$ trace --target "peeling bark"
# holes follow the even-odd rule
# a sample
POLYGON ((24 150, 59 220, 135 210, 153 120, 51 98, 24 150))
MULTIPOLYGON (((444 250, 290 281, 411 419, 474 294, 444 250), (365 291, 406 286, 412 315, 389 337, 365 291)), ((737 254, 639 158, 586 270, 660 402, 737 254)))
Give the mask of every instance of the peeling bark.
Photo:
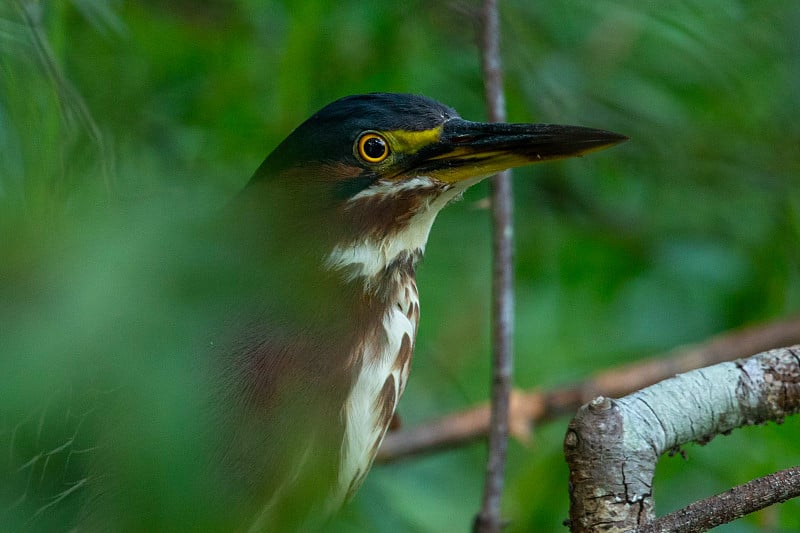
POLYGON ((772 421, 781 422, 785 416, 800 412, 800 346, 761 353, 750 358, 707 367, 673 377, 618 400, 599 397, 582 407, 569 426, 564 446, 570 470, 570 527, 573 532, 619 532, 633 530, 654 520, 653 477, 658 456, 690 442, 708 443, 714 436, 744 426, 772 421))

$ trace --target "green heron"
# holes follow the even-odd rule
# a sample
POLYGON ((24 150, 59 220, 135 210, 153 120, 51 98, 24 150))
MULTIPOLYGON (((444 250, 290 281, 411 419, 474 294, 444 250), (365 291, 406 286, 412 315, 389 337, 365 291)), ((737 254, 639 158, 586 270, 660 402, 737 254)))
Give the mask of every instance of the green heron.
POLYGON ((407 382, 420 311, 414 266, 422 256, 432 224, 438 212, 472 185, 499 171, 531 163, 585 154, 624 141, 624 136, 602 130, 563 125, 484 123, 463 120, 453 109, 423 96, 379 93, 346 97, 329 104, 300 125, 266 158, 228 213, 236 222, 238 240, 251 268, 245 308, 222 352, 223 395, 238 408, 232 423, 229 409, 223 416, 232 427, 223 460, 237 464, 258 512, 253 525, 259 529, 281 520, 301 518, 314 509, 324 514, 333 511, 354 494, 367 475, 407 382))
MULTIPOLYGON (((386 433, 407 382, 420 313, 415 271, 437 213, 471 186, 499 170, 542 161, 576 156, 622 142, 623 136, 602 130, 562 125, 477 123, 464 120, 452 109, 426 97, 401 94, 370 94, 343 98, 327 106, 296 128, 265 160, 244 189, 211 224, 188 238, 177 237, 174 253, 195 276, 192 305, 183 312, 201 316, 203 306, 212 308, 198 334, 211 337, 192 346, 202 346, 203 360, 190 348, 190 366, 200 368, 204 386, 194 387, 200 402, 198 426, 177 418, 164 436, 147 423, 174 398, 140 407, 141 416, 113 425, 126 413, 110 404, 112 426, 100 433, 114 442, 96 450, 92 476, 80 476, 67 489, 57 478, 54 493, 36 514, 45 514, 92 479, 99 485, 90 494, 81 519, 87 530, 153 529, 138 517, 152 509, 170 523, 185 527, 192 519, 205 529, 287 531, 311 526, 340 507, 361 486, 386 433), (177 477, 162 471, 173 467, 191 478, 168 503, 160 489, 177 477), (113 460, 117 449, 141 451, 136 461, 113 460), (184 449, 175 446, 175 434, 187 441, 184 449), (164 461, 147 471, 155 455, 164 461), (192 493, 195 480, 204 487, 192 493), (196 460, 178 449, 197 454, 196 460)), ((160 382, 145 375, 145 387, 134 386, 135 404, 160 382)), ((160 260, 168 254, 161 247, 151 269, 164 277, 160 260)), ((65 445, 57 441, 44 463, 51 464, 65 445)), ((160 338, 123 332, 127 342, 160 338)), ((112 309, 131 307, 136 294, 127 302, 114 300, 112 309)), ((30 498, 15 498, 17 508, 30 498)), ((174 275, 165 286, 174 290, 174 275)), ((146 299, 141 309, 154 309, 146 299)), ((155 365, 173 364, 157 358, 155 365)), ((67 446, 76 440, 70 431, 67 446)))

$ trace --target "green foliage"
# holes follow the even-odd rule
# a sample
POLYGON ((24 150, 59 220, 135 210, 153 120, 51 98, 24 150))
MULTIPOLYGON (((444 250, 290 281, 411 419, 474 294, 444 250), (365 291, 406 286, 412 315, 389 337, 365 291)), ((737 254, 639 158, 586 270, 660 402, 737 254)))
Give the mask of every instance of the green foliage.
MULTIPOLYGON (((52 530, 80 507, 71 489, 92 471, 89 442, 103 416, 116 419, 128 444, 147 434, 165 445, 149 453, 121 445, 123 478, 158 496, 129 503, 150 521, 126 526, 164 529, 213 519, 206 514, 163 516, 208 488, 191 484, 191 436, 200 431, 196 408, 181 408, 195 396, 193 356, 178 349, 211 320, 192 304, 208 288, 195 286, 190 265, 175 265, 173 282, 159 285, 161 269, 142 269, 140 261, 181 240, 173 221, 211 211, 237 192, 270 149, 311 112, 341 95, 379 90, 423 93, 454 106, 468 119, 483 118, 482 88, 471 19, 447 3, 277 2, 234 0, 123 3, 94 0, 40 2, 17 0, 0 4, 0 456, 21 459, 24 467, 1 463, 0 505, 14 504, 1 529, 19 529, 21 517, 42 508, 63 507, 36 527, 52 530), (95 412, 86 406, 107 395, 109 382, 135 391, 95 412), (152 471, 169 464, 175 486, 148 486, 152 471), (72 405, 67 420, 54 416, 54 406, 72 405)), ((509 115, 513 121, 562 122, 605 128, 632 137, 625 145, 583 158, 517 171, 517 384, 528 387, 560 384, 738 326, 790 314, 800 308, 800 39, 800 5, 790 0, 689 1, 569 0, 557 3, 516 0, 501 4, 509 115)), ((419 272, 422 318, 412 377, 399 410, 407 425, 479 402, 488 396, 489 241, 487 212, 478 207, 487 190, 481 185, 439 216, 419 272)), ((479 504, 484 451, 477 445, 374 470, 356 499, 331 528, 338 531, 466 531, 479 504)), ((797 422, 754 429, 688 448, 688 461, 666 458, 655 489, 661 512, 800 460, 797 422)), ((531 448, 512 444, 506 504, 513 531, 559 531, 566 512, 566 470, 559 454, 565 419, 538 430, 531 448)), ((793 501, 721 531, 800 530, 800 507, 793 501)))

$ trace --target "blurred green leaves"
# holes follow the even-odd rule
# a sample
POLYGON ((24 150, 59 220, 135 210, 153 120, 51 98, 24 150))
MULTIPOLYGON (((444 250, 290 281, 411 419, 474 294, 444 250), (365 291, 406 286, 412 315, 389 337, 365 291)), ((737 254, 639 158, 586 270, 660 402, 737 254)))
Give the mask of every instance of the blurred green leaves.
MULTIPOLYGON (((38 480, 52 499, 65 494, 91 470, 84 443, 72 438, 99 434, 103 416, 80 406, 105 394, 110 379, 127 381, 136 393, 106 407, 128 427, 152 432, 169 447, 167 463, 190 449, 180 425, 197 413, 180 407, 193 397, 192 354, 178 349, 212 319, 196 309, 203 289, 191 284, 191 266, 177 266, 174 281, 157 285, 159 269, 143 270, 141 260, 180 240, 174 218, 191 219, 228 202, 266 155, 296 124, 322 105, 344 94, 382 90, 424 93, 456 107, 466 119, 483 119, 482 87, 469 10, 435 3, 291 2, 217 0, 202 2, 11 1, 0 4, 0 402, 6 416, 0 425, 0 442, 17 457, 36 459, 39 470, 3 470, 3 502, 36 510, 52 501, 17 500, 38 480), (52 405, 75 405, 70 418, 53 418, 52 405), (138 390, 136 376, 148 376, 138 390)), ((800 36, 800 5, 790 0, 636 2, 631 0, 528 2, 514 0, 501 4, 510 120, 573 123, 618 131, 632 137, 624 146, 576 160, 517 171, 517 382, 523 386, 553 385, 731 328, 796 312, 800 305, 800 36)), ((412 376, 400 410, 407 424, 484 400, 488 387, 488 219, 478 207, 486 189, 480 186, 439 216, 418 274, 423 314, 412 376)), ((479 446, 378 469, 332 530, 466 530, 478 505, 483 455, 479 446)), ((689 450, 689 463, 671 459, 656 487, 670 508, 679 504, 684 490, 703 479, 703 491, 718 491, 760 473, 798 463, 796 423, 762 432, 757 428, 689 450), (758 460, 758 472, 739 459, 742 448, 758 460)), ((532 448, 512 446, 507 504, 513 530, 558 531, 566 506, 566 479, 559 453, 563 422, 538 430, 532 448)), ((726 530, 797 529, 798 504, 793 502, 726 530)), ((154 487, 175 510, 192 480, 190 455, 175 464, 176 487, 154 487)), ((143 501, 142 512, 155 512, 153 525, 180 524, 186 516, 158 517, 157 502, 143 501)), ((165 466, 164 460, 133 449, 131 465, 165 466)), ((146 483, 150 474, 133 470, 130 483, 146 483)), ((41 528, 67 520, 57 514, 41 528)))

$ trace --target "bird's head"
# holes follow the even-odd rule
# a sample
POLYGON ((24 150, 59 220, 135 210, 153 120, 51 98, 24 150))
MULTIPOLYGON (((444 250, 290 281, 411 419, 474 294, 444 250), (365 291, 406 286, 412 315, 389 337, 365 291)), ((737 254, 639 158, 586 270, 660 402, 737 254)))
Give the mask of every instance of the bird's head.
POLYGON ((627 137, 606 131, 581 127, 543 124, 480 123, 463 120, 453 109, 428 98, 416 95, 376 93, 343 98, 326 106, 294 130, 264 162, 250 182, 248 190, 259 189, 281 220, 294 220, 293 238, 314 238, 322 248, 324 265, 330 270, 343 272, 347 279, 364 278, 368 281, 396 261, 421 255, 437 212, 470 186, 499 171, 527 164, 580 155, 619 143, 627 137))

